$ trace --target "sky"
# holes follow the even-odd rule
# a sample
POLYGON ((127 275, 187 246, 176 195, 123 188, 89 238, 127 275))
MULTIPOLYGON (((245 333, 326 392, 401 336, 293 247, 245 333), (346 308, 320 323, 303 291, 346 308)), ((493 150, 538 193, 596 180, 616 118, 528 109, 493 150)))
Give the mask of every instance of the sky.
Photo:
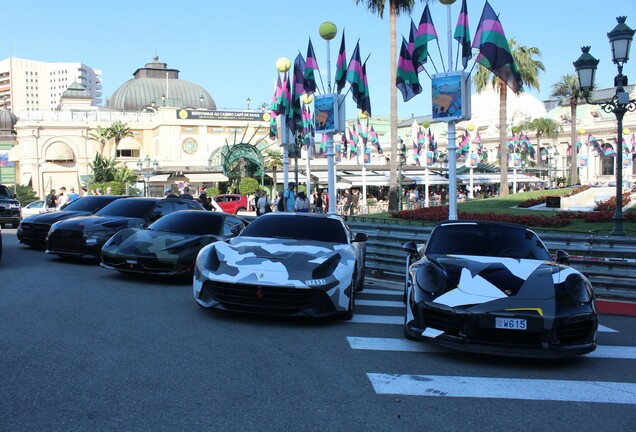
MULTIPOLYGON (((162 0, 114 0, 96 3, 61 0, 8 1, 3 6, 4 19, 0 44, 0 59, 15 57, 47 62, 81 62, 102 72, 104 101, 140 67, 151 61, 155 54, 171 68, 180 69, 180 78, 201 85, 213 96, 218 109, 247 109, 246 100, 251 99, 250 109, 271 101, 278 72, 274 65, 280 56, 293 60, 300 51, 305 57, 310 37, 321 72, 320 93, 327 89, 327 43, 317 34, 320 23, 331 20, 338 28, 338 34, 330 43, 331 76, 335 76, 335 64, 343 29, 346 35, 347 58, 351 56, 358 39, 363 60, 368 56, 367 70, 373 117, 388 117, 390 112, 390 36, 388 8, 382 19, 351 0, 273 0, 268 2, 253 0, 191 0, 184 3, 162 0)), ((636 29, 636 0, 532 0, 490 0, 491 6, 498 14, 507 38, 515 38, 519 44, 540 49, 546 72, 539 75, 540 90, 526 89, 540 100, 548 99, 553 86, 566 74, 574 73, 573 63, 581 53, 580 46, 591 45, 590 53, 600 60, 597 73, 597 88, 611 87, 617 71, 611 59, 611 49, 606 35, 617 25, 616 17, 626 15, 628 26, 636 29)), ((451 28, 447 25, 448 7, 437 2, 431 3, 430 7, 440 46, 428 44, 431 61, 442 72, 442 59, 448 69, 448 32, 454 32, 462 1, 458 0, 450 8, 451 28)), ((420 78, 425 91, 405 103, 398 91, 398 114, 401 118, 431 114, 430 79, 421 71, 420 78)), ((398 55, 402 34, 408 39, 411 16, 417 25, 426 3, 416 0, 412 16, 403 15, 398 18, 398 55)), ((485 0, 467 0, 471 40, 474 36, 485 0)), ((636 42, 629 61, 623 72, 636 82, 636 42)), ((346 99, 347 119, 357 116, 355 104, 349 94, 346 99)), ((453 40, 453 60, 459 44, 453 40)), ((432 74, 435 70, 429 65, 426 69, 432 74)))

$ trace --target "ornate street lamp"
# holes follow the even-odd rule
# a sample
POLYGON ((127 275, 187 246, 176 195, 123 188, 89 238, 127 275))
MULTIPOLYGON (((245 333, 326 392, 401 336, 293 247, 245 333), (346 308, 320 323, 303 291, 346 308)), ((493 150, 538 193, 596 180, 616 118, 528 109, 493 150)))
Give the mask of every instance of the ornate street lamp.
POLYGON ((205 97, 202 95, 201 94, 199 98, 200 104, 200 108, 204 108, 205 97))
POLYGON ((162 93, 161 96, 162 104, 165 108, 166 104, 166 97, 165 93, 162 93))
POLYGON ((617 17, 618 24, 608 35, 612 50, 612 58, 617 67, 618 73, 614 79, 615 94, 609 99, 590 100, 591 91, 594 87, 595 72, 599 61, 589 54, 589 46, 582 47, 583 54, 573 63, 578 76, 580 88, 587 103, 598 105, 607 113, 614 113, 617 120, 617 134, 616 181, 616 209, 613 219, 614 225, 610 235, 621 236, 626 235, 623 226, 624 218, 622 210, 622 196, 623 180, 622 176, 623 162, 623 150, 622 146, 623 134, 622 122, 625 112, 636 112, 636 99, 630 99, 629 94, 623 87, 628 84, 628 78, 622 72, 624 63, 628 61, 631 44, 635 31, 625 24, 626 16, 617 17))
POLYGON ((248 112, 249 111, 251 102, 251 98, 250 100, 249 96, 246 100, 247 108, 248 112))
POLYGON ((148 186, 149 178, 157 172, 159 167, 159 164, 157 160, 152 161, 152 167, 150 158, 147 154, 143 161, 140 159, 136 164, 140 175, 141 175, 145 178, 144 189, 144 196, 148 196, 149 189, 148 186))

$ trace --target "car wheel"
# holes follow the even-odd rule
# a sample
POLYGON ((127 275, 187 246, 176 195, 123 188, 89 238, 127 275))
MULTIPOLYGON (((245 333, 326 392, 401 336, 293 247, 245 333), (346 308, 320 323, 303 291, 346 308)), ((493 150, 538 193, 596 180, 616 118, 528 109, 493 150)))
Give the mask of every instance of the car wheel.
POLYGON ((356 287, 356 291, 361 292, 359 291, 363 291, 364 287, 365 278, 365 274, 366 268, 364 264, 362 266, 361 272, 360 279, 356 287))
POLYGON ((340 318, 347 321, 352 319, 354 315, 355 301, 355 290, 352 282, 351 291, 350 289, 351 294, 350 296, 349 303, 347 311, 343 312, 340 318))
POLYGON ((240 208, 238 208, 235 214, 238 214, 238 212, 242 212, 246 211, 246 208, 242 207, 240 208))

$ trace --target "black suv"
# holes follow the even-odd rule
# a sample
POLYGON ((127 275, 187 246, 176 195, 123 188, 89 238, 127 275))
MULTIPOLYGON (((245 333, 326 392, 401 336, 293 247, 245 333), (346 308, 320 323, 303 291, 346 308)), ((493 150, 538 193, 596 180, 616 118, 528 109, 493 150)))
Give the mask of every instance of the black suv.
POLYGON ((20 221, 20 203, 17 199, 17 195, 11 193, 11 191, 4 185, 0 185, 0 227, 10 223, 13 227, 17 227, 20 221))

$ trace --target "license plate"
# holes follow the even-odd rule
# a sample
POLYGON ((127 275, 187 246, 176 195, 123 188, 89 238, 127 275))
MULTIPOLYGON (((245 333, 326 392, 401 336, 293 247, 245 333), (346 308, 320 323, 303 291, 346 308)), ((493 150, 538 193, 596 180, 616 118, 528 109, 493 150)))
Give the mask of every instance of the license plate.
POLYGON ((135 265, 138 264, 137 260, 132 260, 128 259, 127 261, 126 259, 126 263, 131 265, 135 265))
POLYGON ((523 319, 518 319, 498 317, 496 319, 496 325, 495 325, 497 329, 522 330, 522 331, 527 330, 527 320, 523 319))

